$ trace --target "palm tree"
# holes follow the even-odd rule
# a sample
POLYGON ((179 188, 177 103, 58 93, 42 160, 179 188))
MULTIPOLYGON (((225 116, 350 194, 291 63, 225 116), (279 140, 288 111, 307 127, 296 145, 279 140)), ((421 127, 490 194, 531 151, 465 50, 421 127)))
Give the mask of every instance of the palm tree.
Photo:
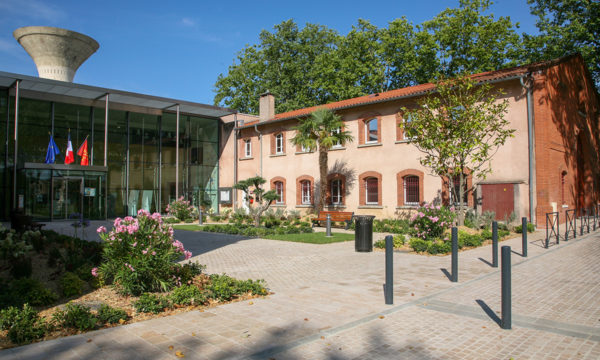
POLYGON ((319 153, 320 190, 319 199, 316 208, 317 213, 323 209, 325 204, 327 184, 328 160, 328 151, 334 146, 338 144, 342 146, 354 139, 349 131, 343 130, 343 122, 340 117, 330 110, 326 108, 322 107, 313 112, 308 118, 302 119, 295 128, 296 134, 290 141, 295 145, 299 145, 310 152, 318 149, 319 153))

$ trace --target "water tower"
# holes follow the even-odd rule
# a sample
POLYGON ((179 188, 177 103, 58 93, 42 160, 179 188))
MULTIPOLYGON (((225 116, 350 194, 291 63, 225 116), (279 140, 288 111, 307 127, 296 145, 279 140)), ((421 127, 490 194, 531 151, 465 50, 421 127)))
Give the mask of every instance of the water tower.
POLYGON ((84 61, 88 59, 99 47, 98 42, 88 36, 72 31, 60 28, 41 26, 30 26, 16 29, 13 33, 14 37, 24 48, 33 59, 37 67, 39 77, 69 82, 72 82, 76 71, 84 61))

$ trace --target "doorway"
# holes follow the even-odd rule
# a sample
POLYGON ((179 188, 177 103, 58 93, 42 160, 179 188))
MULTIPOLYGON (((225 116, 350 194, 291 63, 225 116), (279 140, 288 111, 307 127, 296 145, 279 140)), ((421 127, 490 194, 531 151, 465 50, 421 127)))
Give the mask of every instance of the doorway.
POLYGON ((83 177, 52 177, 52 220, 57 220, 73 218, 74 217, 78 218, 82 215, 83 201, 83 177))

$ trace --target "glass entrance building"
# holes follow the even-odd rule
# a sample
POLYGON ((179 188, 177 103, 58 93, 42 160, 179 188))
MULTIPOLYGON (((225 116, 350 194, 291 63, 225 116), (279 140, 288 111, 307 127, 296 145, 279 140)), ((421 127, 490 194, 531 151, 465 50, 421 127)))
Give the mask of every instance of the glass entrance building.
POLYGON ((81 214, 88 219, 103 219, 136 214, 140 208, 152 212, 164 212, 167 205, 175 199, 182 196, 196 206, 201 205, 218 210, 217 192, 218 188, 221 117, 235 112, 229 109, 177 100, 15 74, 0 72, 0 213, 0 218, 7 219, 12 209, 20 209, 37 220, 54 220, 67 219, 75 214, 81 214), (60 152, 53 164, 44 162, 51 135, 60 152), (81 158, 75 154, 87 138, 89 165, 81 165, 81 158), (64 164, 69 135, 75 155, 75 163, 64 164))

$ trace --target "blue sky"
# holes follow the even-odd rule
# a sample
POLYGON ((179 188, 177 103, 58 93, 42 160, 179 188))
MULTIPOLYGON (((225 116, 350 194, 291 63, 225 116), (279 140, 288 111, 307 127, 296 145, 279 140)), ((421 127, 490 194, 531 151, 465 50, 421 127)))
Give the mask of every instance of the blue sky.
MULTIPOLYGON (((73 82, 211 104, 214 97, 213 87, 218 75, 226 72, 229 65, 233 63, 237 52, 247 44, 257 44, 260 31, 264 29, 271 30, 274 25, 291 18, 301 25, 308 22, 321 24, 345 34, 359 18, 367 19, 379 27, 384 27, 395 18, 405 16, 415 24, 428 20, 446 8, 458 6, 458 0, 380 1, 316 1, 310 0, 289 2, 264 0, 244 1, 140 1, 120 0, 88 1, 0 0, 0 71, 37 76, 35 63, 11 35, 15 29, 24 26, 54 26, 76 31, 92 37, 100 43, 100 49, 82 65, 73 82)), ((536 34, 535 21, 525 0, 497 0, 490 10, 495 16, 510 16, 511 20, 521 24, 520 31, 536 34)))

